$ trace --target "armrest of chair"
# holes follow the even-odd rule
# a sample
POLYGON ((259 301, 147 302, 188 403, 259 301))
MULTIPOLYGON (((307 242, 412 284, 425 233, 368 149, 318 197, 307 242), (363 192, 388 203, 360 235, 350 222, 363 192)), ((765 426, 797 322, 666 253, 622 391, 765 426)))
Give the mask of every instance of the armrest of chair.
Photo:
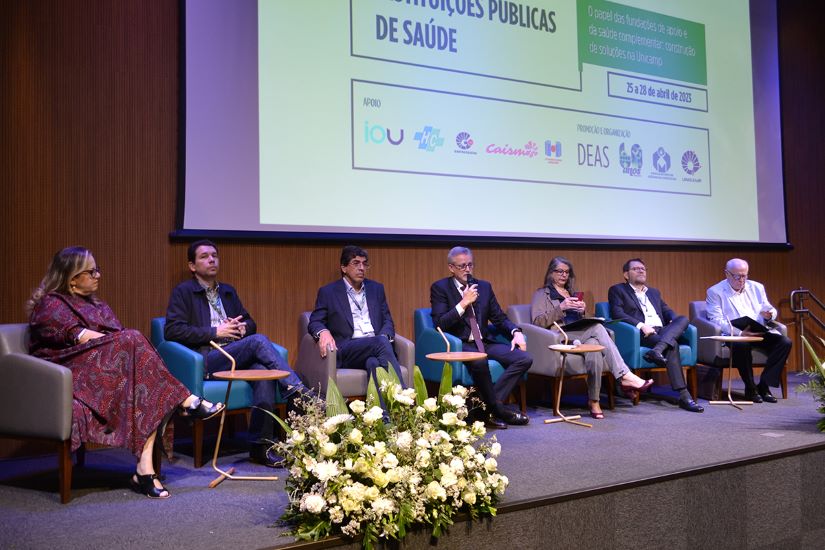
POLYGON ((548 346, 562 343, 562 337, 558 332, 550 330, 528 323, 523 323, 518 325, 522 330, 526 339, 527 345, 527 351, 533 358, 533 364, 529 371, 530 373, 553 377, 557 376, 561 365, 560 354, 549 349, 548 346))
POLYGON ((716 362, 716 358, 722 356, 722 346, 720 342, 708 339, 702 339, 702 337, 721 335, 721 330, 718 326, 706 319, 697 317, 691 320, 691 325, 696 328, 697 338, 697 360, 709 365, 714 365, 716 362))
POLYGON ((634 369, 638 368, 641 364, 641 353, 640 349, 641 343, 641 333, 639 329, 627 323, 620 321, 614 321, 609 324, 609 328, 613 331, 615 336, 614 341, 623 359, 629 368, 634 369))
POLYGON ((270 342, 272 346, 279 355, 288 363, 288 349, 274 342, 270 342))
POLYGON ((166 340, 158 346, 157 350, 170 372, 195 395, 203 396, 204 364, 203 357, 200 353, 189 348, 179 343, 166 340))
POLYGON ((336 351, 330 351, 325 358, 320 357, 319 349, 317 344, 312 336, 308 334, 304 334, 299 345, 298 354, 294 370, 301 378, 306 385, 311 388, 320 389, 322 394, 326 394, 329 378, 336 379, 336 365, 337 355, 336 351))
POLYGON ((678 341, 681 344, 690 346, 691 352, 691 357, 688 365, 695 365, 698 357, 698 333, 697 328, 690 323, 685 331, 678 341))
POLYGON ((72 390, 72 375, 69 369, 60 365, 28 355, 19 353, 11 353, 0 357, 0 370, 3 376, 3 382, 0 386, 0 433, 60 440, 67 440, 71 437, 73 395, 72 390))
POLYGON ((413 378, 412 373, 415 363, 415 346, 413 342, 403 336, 396 334, 394 344, 394 350, 397 358, 400 364, 407 368, 408 374, 408 379, 404 380, 405 384, 409 387, 411 387, 413 378))

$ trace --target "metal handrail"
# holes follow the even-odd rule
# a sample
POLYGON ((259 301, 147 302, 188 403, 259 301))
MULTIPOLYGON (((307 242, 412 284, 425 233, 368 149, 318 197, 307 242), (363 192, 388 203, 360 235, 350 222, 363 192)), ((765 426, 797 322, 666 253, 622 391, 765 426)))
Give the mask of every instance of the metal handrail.
POLYGON ((802 343, 802 336, 804 336, 805 319, 810 318, 823 330, 825 330, 825 323, 813 312, 805 305, 805 300, 809 299, 818 306, 821 311, 825 314, 825 304, 814 294, 808 289, 800 288, 790 292, 790 309, 796 316, 797 321, 799 338, 798 348, 800 353, 800 365, 802 370, 806 370, 805 361, 806 357, 802 343))

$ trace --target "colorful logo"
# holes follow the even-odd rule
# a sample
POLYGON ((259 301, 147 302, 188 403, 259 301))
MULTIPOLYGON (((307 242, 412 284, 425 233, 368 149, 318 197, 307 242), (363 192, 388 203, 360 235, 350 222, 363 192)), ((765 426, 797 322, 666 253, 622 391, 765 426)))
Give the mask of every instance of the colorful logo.
POLYGON ((630 149, 630 154, 627 153, 625 143, 621 143, 619 149, 619 161, 624 173, 633 176, 639 176, 640 174, 643 163, 643 152, 641 147, 637 144, 633 144, 630 149))
POLYGON ((444 142, 444 138, 440 136, 440 129, 427 125, 421 131, 414 133, 414 140, 419 141, 418 149, 433 152, 438 147, 442 146, 444 142))
POLYGON ((486 147, 486 152, 490 154, 531 158, 537 156, 538 152, 538 145, 534 142, 530 141, 523 146, 523 148, 515 148, 511 147, 507 144, 500 146, 493 143, 486 147))
POLYGON ((472 155, 476 155, 478 152, 470 150, 474 144, 474 140, 470 138, 470 133, 462 131, 456 135, 455 142, 458 149, 454 150, 455 153, 467 154, 472 155))
POLYGON ((402 128, 399 132, 399 137, 394 140, 392 133, 394 131, 379 125, 371 125, 368 121, 364 121, 364 143, 382 144, 386 141, 393 145, 400 145, 404 139, 404 132, 402 128))
POLYGON ((681 160, 681 165, 683 170, 689 175, 694 175, 701 167, 699 160, 695 152, 691 150, 688 150, 682 155, 681 160))
POLYGON ((561 162, 562 150, 562 145, 560 141, 545 140, 544 147, 545 155, 545 159, 548 163, 553 164, 557 164, 561 162))
POLYGON ((670 171, 671 165, 671 161, 669 153, 662 147, 659 147, 653 154, 652 159, 653 165, 655 170, 661 174, 664 174, 670 171))

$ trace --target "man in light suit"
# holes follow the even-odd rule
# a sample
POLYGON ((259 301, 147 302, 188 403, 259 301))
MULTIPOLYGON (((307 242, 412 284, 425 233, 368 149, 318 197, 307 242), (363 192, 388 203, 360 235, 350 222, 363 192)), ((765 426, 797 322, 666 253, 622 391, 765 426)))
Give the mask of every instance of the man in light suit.
POLYGON ((431 285, 431 314, 434 325, 462 340, 464 351, 484 351, 491 358, 501 363, 505 370, 494 386, 486 359, 465 362, 486 408, 482 416, 489 427, 505 428, 509 425, 523 425, 529 423, 529 418, 519 412, 508 409, 503 404, 525 372, 531 367, 533 359, 526 351, 526 342, 520 329, 510 321, 499 305, 489 282, 474 279, 472 275, 474 266, 472 252, 466 247, 454 247, 448 254, 448 267, 452 275, 431 285), (488 339, 488 322, 492 322, 497 329, 513 338, 510 346, 488 339))
POLYGON ((678 315, 664 302, 659 291, 646 285, 647 270, 643 260, 636 258, 626 261, 622 269, 626 283, 614 284, 608 291, 611 318, 630 324, 638 328, 641 333, 640 345, 651 348, 644 356, 645 360, 667 369, 672 388, 679 393, 678 406, 686 411, 701 413, 705 409, 697 404, 687 389, 680 359, 680 353, 678 341, 689 325, 687 317, 678 315))
POLYGON ((707 292, 707 315, 709 320, 721 328, 722 333, 727 335, 762 336, 763 341, 752 343, 731 343, 731 352, 733 363, 737 368, 746 387, 745 398, 756 403, 766 402, 777 403, 776 399, 771 394, 769 386, 777 387, 780 383, 780 373, 790 353, 792 344, 790 340, 771 327, 771 322, 777 318, 777 310, 769 303, 764 286, 760 283, 748 279, 749 266, 745 260, 735 258, 728 261, 724 270, 726 279, 709 288, 707 292), (749 317, 770 328, 769 332, 764 334, 742 331, 731 325, 731 320, 745 316, 749 317), (754 382, 751 351, 751 347, 758 347, 767 353, 767 362, 757 386, 754 382))
POLYGON ((392 344, 395 337, 394 326, 382 284, 366 278, 366 273, 369 268, 368 252, 356 246, 345 246, 342 250, 340 260, 341 278, 319 289, 314 310, 310 317, 308 331, 318 344, 321 357, 326 357, 329 350, 337 350, 337 368, 366 369, 378 387, 375 370, 379 365, 386 368, 392 366, 403 386, 404 381, 399 363, 395 355, 392 344))

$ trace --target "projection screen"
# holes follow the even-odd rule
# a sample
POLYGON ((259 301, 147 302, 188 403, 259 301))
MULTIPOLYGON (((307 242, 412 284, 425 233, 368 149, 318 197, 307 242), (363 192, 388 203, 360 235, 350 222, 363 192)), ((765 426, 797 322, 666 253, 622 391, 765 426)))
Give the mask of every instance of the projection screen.
POLYGON ((609 1, 599 0, 246 0, 191 0, 183 2, 182 174, 178 233, 314 238, 345 236, 404 240, 458 237, 468 240, 786 244, 778 84, 776 14, 774 0, 609 1))

